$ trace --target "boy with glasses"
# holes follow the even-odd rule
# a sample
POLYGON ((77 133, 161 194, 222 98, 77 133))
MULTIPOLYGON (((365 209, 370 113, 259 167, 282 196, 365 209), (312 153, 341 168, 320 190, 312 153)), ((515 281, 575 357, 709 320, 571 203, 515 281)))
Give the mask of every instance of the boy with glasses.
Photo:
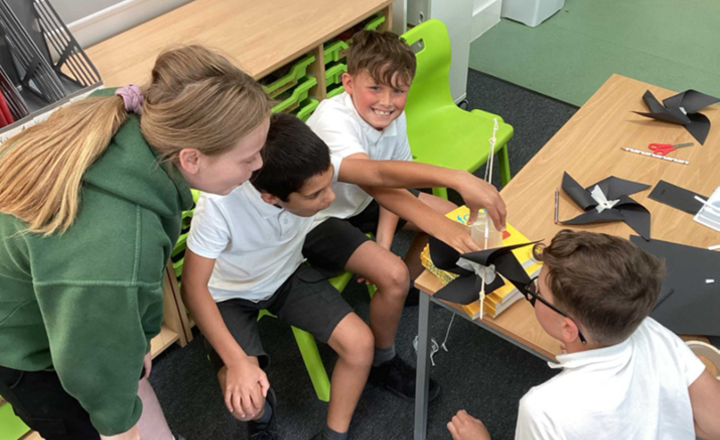
MULTIPOLYGON (((550 367, 564 369, 556 377, 532 389, 521 399, 515 439, 671 439, 720 438, 720 382, 705 369, 704 365, 678 337, 648 316, 656 303, 664 273, 663 263, 624 239, 603 234, 564 230, 559 233, 548 247, 535 246, 535 258, 544 263, 541 273, 524 290, 525 297, 533 304, 539 323, 547 333, 562 342, 565 353, 557 356, 557 364, 549 363, 550 367)), ((491 438, 483 423, 461 410, 447 425, 454 440, 482 440, 491 438)))

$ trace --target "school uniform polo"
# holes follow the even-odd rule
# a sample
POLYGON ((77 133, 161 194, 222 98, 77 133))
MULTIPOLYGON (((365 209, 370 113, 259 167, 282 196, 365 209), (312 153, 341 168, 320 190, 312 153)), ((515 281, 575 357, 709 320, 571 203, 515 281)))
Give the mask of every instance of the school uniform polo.
MULTIPOLYGON (((333 154, 344 158, 357 153, 364 153, 374 160, 402 160, 413 161, 407 137, 407 128, 406 117, 404 112, 387 127, 383 130, 379 131, 366 122, 355 109, 351 96, 345 92, 337 96, 323 101, 306 123, 328 146, 333 154)), ((336 198, 329 208, 316 215, 315 221, 316 225, 331 217, 344 219, 360 214, 374 199, 356 185, 338 182, 332 185, 336 198)))
MULTIPOLYGON (((263 201, 260 194, 250 182, 246 182, 225 196, 202 193, 194 213, 187 247, 200 256, 216 260, 208 286, 215 301, 220 302, 236 297, 255 302, 268 299, 283 284, 305 259, 302 254, 303 241, 313 222, 313 218, 297 216, 279 207, 263 201)), ((334 168, 333 181, 337 181, 338 171, 342 158, 333 156, 331 160, 334 168)))
MULTIPOLYGON (((376 233, 379 219, 380 206, 372 197, 356 185, 337 182, 332 187, 336 197, 331 206, 317 214, 313 226, 306 239, 303 253, 313 266, 332 272, 339 272, 345 268, 350 258, 357 248, 370 239, 366 233, 376 233)), ((375 160, 412 160, 406 132, 406 121, 404 112, 382 131, 377 130, 365 121, 356 110, 350 95, 344 93, 322 102, 308 121, 308 125, 329 147, 333 155, 345 157, 362 152, 375 160)), ((401 218, 398 222, 396 230, 401 229, 407 222, 401 218)), ((410 192, 417 196, 419 192, 411 188, 410 192)))
MULTIPOLYGON (((261 367, 266 369, 270 359, 262 345, 257 327, 257 318, 260 310, 266 310, 276 316, 280 321, 311 333, 317 340, 327 343, 336 326, 352 309, 321 273, 303 263, 302 248, 305 236, 311 227, 313 218, 297 216, 279 207, 263 202, 260 193, 248 181, 226 196, 202 194, 194 214, 187 247, 198 255, 216 260, 208 287, 229 332, 247 355, 257 357, 261 367)), ((223 366, 222 359, 206 340, 205 349, 215 369, 219 371, 223 366)), ((342 158, 332 157, 333 181, 336 180, 342 158)))
POLYGON ((675 440, 695 440, 694 422, 688 388, 706 368, 680 338, 648 316, 626 341, 610 347, 557 356, 558 364, 549 363, 551 368, 564 369, 557 376, 543 384, 533 388, 521 399, 515 439, 581 440, 592 439, 675 440))

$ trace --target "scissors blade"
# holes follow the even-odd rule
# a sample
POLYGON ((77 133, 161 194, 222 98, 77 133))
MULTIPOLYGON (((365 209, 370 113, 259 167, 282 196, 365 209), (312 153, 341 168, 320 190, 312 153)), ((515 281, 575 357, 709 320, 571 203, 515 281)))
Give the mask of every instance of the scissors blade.
POLYGON ((686 142, 688 143, 684 143, 672 145, 673 148, 675 149, 687 147, 693 146, 695 144, 692 142, 686 142))

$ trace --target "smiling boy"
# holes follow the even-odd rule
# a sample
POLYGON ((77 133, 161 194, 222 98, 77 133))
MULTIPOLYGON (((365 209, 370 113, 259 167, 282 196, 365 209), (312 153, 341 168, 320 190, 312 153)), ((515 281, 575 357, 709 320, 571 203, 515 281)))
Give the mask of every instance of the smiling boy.
MULTIPOLYGON (((410 289, 411 282, 424 271, 419 256, 427 241, 427 236, 416 223, 403 220, 378 204, 370 195, 357 185, 342 183, 333 183, 336 198, 329 208, 319 213, 304 245, 303 253, 314 267, 337 272, 348 270, 358 275, 359 280, 367 280, 377 285, 377 291, 370 304, 370 324, 375 340, 375 355, 369 381, 385 388, 404 399, 413 399, 415 395, 415 369, 395 354, 395 336, 403 308, 406 304, 417 304, 418 289, 410 289), (418 232, 403 261, 390 251, 394 234, 400 229, 418 232), (374 242, 365 233, 375 234, 374 242)), ((410 47, 396 35, 389 32, 363 31, 355 35, 347 56, 348 71, 342 77, 345 93, 323 101, 308 121, 308 125, 329 147, 332 153, 345 159, 360 159, 412 161, 404 110, 408 92, 415 73, 416 59, 410 47)), ((419 201, 433 210, 444 214, 456 208, 454 204, 429 194, 411 190, 419 201)), ((499 202, 485 205, 497 228, 504 226, 504 206, 499 202)), ((439 386, 431 379, 429 395, 431 401, 439 395, 439 386)))

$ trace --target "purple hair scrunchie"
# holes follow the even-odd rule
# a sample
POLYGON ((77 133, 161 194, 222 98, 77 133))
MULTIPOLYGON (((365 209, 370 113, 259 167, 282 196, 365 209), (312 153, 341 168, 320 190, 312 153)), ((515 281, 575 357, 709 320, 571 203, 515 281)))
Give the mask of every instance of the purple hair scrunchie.
POLYGON ((124 102, 125 111, 138 114, 138 115, 142 113, 143 94, 140 87, 134 84, 129 84, 116 90, 115 95, 121 96, 124 102))

